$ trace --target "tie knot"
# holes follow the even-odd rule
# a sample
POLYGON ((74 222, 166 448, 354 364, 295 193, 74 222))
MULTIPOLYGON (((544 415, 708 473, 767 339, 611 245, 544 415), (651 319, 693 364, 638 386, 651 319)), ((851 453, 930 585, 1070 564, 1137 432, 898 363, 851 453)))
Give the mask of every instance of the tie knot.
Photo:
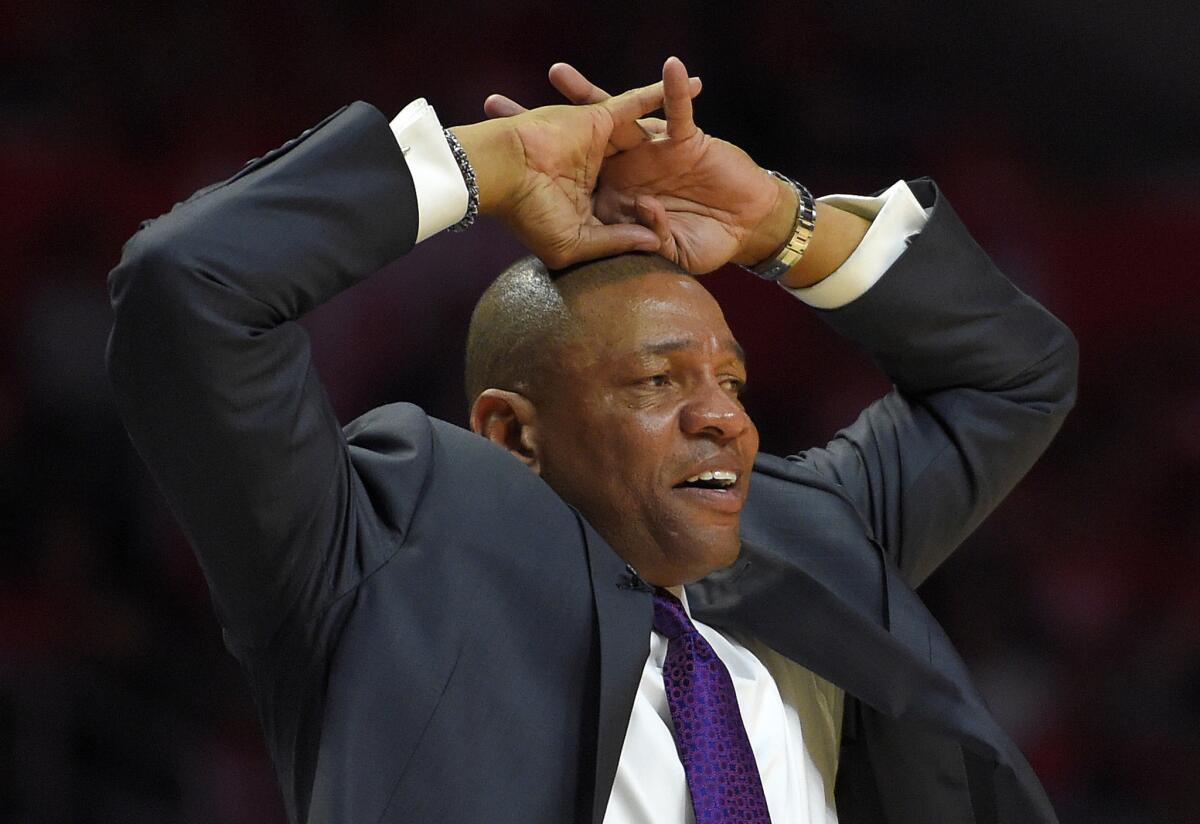
POLYGON ((691 632, 696 631, 679 599, 666 590, 660 587, 656 587, 654 592, 653 619, 653 628, 670 640, 691 632))

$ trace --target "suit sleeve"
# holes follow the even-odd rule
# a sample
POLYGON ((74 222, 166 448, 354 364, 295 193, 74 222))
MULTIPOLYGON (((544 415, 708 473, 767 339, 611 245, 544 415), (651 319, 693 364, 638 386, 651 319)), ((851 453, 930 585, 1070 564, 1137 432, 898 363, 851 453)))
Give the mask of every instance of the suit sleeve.
POLYGON ((863 295, 844 307, 819 313, 836 331, 863 346, 894 383, 894 390, 873 404, 825 447, 790 457, 839 482, 852 499, 876 539, 895 562, 910 585, 916 586, 941 564, 1015 486, 1049 444, 1075 400, 1078 351, 1074 336, 1057 318, 1006 280, 974 241, 931 181, 910 184, 923 206, 933 208, 926 226, 884 276, 863 295))
POLYGON ((357 102, 243 169, 232 178, 201 191, 160 218, 148 222, 130 239, 108 281, 115 318, 108 349, 108 367, 125 426, 196 551, 225 631, 242 643, 266 643, 302 594, 313 604, 335 596, 344 582, 328 579, 332 554, 345 547, 356 493, 345 439, 313 366, 308 338, 297 318, 408 251, 416 239, 417 213, 412 180, 386 118, 370 105, 357 102))

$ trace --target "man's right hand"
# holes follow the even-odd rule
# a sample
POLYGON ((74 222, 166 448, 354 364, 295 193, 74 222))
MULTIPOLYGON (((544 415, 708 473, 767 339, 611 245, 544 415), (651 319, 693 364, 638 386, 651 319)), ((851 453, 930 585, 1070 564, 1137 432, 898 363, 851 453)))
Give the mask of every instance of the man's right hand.
MULTIPOLYGON (((695 274, 707 273, 731 261, 749 267, 772 257, 789 237, 796 218, 797 198, 792 188, 763 170, 739 147, 704 133, 693 121, 692 99, 699 90, 698 78, 690 78, 678 58, 669 58, 663 66, 663 94, 665 119, 640 119, 638 132, 648 139, 636 141, 623 135, 622 152, 606 161, 594 199, 597 216, 609 223, 638 223, 653 229, 661 241, 657 253, 695 274)), ((837 269, 859 245, 870 223, 855 214, 817 202, 817 227, 803 257, 779 282, 794 289, 813 286, 837 269)), ((568 64, 559 63, 550 68, 551 84, 570 101, 585 107, 609 100, 609 95, 568 64)), ((493 117, 510 116, 527 111, 519 104, 499 94, 488 97, 484 111, 493 117)))
POLYGON ((593 194, 604 157, 631 148, 650 138, 637 126, 637 119, 663 106, 664 92, 661 82, 583 106, 548 106, 453 129, 477 174, 481 212, 498 216, 527 248, 553 268, 584 260, 631 251, 659 252, 662 240, 654 230, 633 222, 605 225, 593 212, 593 194))
MULTIPOLYGON (((664 63, 662 89, 666 120, 648 119, 641 121, 642 142, 620 147, 627 150, 607 159, 595 200, 596 213, 607 223, 641 224, 654 230, 660 241, 658 253, 696 275, 711 271, 729 262, 755 264, 772 255, 788 237, 796 214, 796 197, 790 187, 765 172, 739 147, 705 134, 693 121, 692 100, 699 88, 698 80, 689 78, 683 63, 673 56, 664 63)), ((602 105, 613 98, 571 66, 560 63, 550 68, 550 81, 568 100, 581 106, 602 105)), ((492 95, 484 106, 490 116, 504 116, 527 111, 519 104, 501 95, 492 95)))

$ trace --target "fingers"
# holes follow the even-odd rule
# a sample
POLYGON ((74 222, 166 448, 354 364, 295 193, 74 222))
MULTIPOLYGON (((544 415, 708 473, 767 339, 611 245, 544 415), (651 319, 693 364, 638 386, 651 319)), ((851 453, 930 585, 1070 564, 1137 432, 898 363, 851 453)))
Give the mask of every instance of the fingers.
MULTIPOLYGON (((549 78, 552 86, 571 102, 577 104, 587 104, 600 103, 612 96, 608 92, 592 83, 578 70, 569 64, 560 62, 553 65, 549 71, 549 78)), ((690 96, 694 98, 702 91, 702 80, 698 77, 688 78, 690 96)))
POLYGON ((490 118, 496 118, 512 116, 525 112, 527 109, 506 96, 498 94, 492 94, 485 100, 483 108, 486 115, 490 118))
POLYGON ((588 104, 599 103, 611 97, 607 92, 587 80, 582 73, 569 64, 559 62, 552 65, 549 71, 549 79, 553 87, 574 104, 588 104))
POLYGON ((659 250, 660 240, 652 230, 637 224, 602 225, 598 224, 584 224, 581 228, 577 244, 570 254, 571 262, 594 259, 632 251, 653 252, 659 250))
POLYGON ((646 117, 638 119, 637 123, 641 130, 653 139, 667 136, 667 121, 663 119, 655 117, 646 117))
POLYGON ((598 104, 609 111, 613 124, 606 156, 632 149, 649 139, 649 135, 638 126, 637 119, 663 106, 663 84, 659 82, 650 86, 634 89, 617 96, 608 98, 598 104))
POLYGON ((635 198, 634 207, 638 223, 654 232, 659 242, 660 252, 666 258, 668 252, 674 248, 674 239, 670 229, 669 222, 665 206, 657 198, 643 195, 635 198))
MULTIPOLYGON (((562 62, 553 64, 549 71, 549 79, 552 86, 571 102, 578 105, 599 104, 612 97, 609 93, 587 80, 585 76, 571 65, 562 62)), ((610 137, 606 157, 633 148, 646 139, 647 135, 635 123, 617 123, 610 137)))
MULTIPOLYGON (((553 65, 549 71, 549 79, 554 88, 574 104, 594 104, 609 99, 610 95, 603 89, 590 81, 578 70, 569 64, 560 62, 553 65)), ((658 118, 640 118, 636 124, 642 134, 631 131, 629 127, 622 127, 614 133, 613 144, 624 150, 632 148, 645 136, 654 137, 666 134, 666 121, 658 118)), ((689 77, 688 82, 688 91, 693 98, 701 92, 703 85, 700 77, 689 77)))
POLYGON ((669 57, 663 68, 663 87, 664 107, 667 124, 667 135, 674 140, 685 140, 692 136, 697 130, 693 120, 692 95, 687 71, 682 62, 677 57, 669 57))
POLYGON ((699 132, 693 120, 692 99, 703 89, 700 78, 689 78, 682 62, 677 58, 671 56, 664 65, 662 83, 627 92, 618 98, 605 97, 606 92, 589 81, 577 70, 565 63, 557 63, 551 70, 551 83, 571 101, 577 103, 590 103, 598 101, 604 104, 631 95, 639 95, 644 102, 651 93, 657 96, 661 85, 662 106, 666 115, 665 121, 636 115, 631 123, 627 113, 635 104, 623 102, 621 108, 613 110, 614 128, 610 141, 612 146, 622 151, 630 150, 648 138, 653 139, 665 137, 684 141, 699 132))
MULTIPOLYGON (((702 91, 703 85, 699 77, 687 77, 682 62, 672 56, 664 67, 664 101, 669 110, 676 113, 676 133, 683 126, 682 134, 686 137, 694 128, 690 99, 695 97, 702 91), (681 77, 686 79, 686 92, 681 83, 681 77)), ((549 77, 552 86, 574 105, 598 104, 611 99, 611 94, 590 81, 577 69, 566 63, 560 62, 550 66, 549 77)), ((619 124, 613 140, 614 147, 624 150, 631 148, 647 136, 654 137, 668 134, 669 119, 640 117, 636 122, 636 131, 632 125, 619 124)), ((527 108, 504 95, 492 94, 484 101, 484 112, 490 118, 508 117, 526 112, 527 108)), ((659 84, 655 84, 644 89, 651 89, 659 84)))
POLYGON ((634 223, 639 223, 635 204, 636 196, 625 195, 609 187, 601 186, 593 197, 593 213, 603 224, 634 223))
POLYGON ((614 126, 610 138, 610 155, 618 151, 627 151, 636 147, 653 135, 639 125, 638 118, 662 106, 662 82, 634 90, 614 98, 602 89, 587 81, 582 74, 569 65, 560 63, 552 67, 551 81, 564 96, 576 103, 595 103, 609 107, 613 114, 614 126))
POLYGON ((662 202, 653 196, 639 195, 631 197, 615 196, 610 191, 607 197, 601 195, 597 197, 595 205, 595 214, 604 223, 613 225, 626 224, 637 224, 655 233, 657 245, 655 249, 645 248, 644 251, 654 251, 665 258, 675 261, 678 256, 678 249, 670 224, 666 208, 662 202))
POLYGON ((615 127, 633 123, 639 118, 664 106, 664 83, 660 82, 639 88, 632 89, 614 97, 610 97, 599 104, 608 110, 613 119, 615 127))

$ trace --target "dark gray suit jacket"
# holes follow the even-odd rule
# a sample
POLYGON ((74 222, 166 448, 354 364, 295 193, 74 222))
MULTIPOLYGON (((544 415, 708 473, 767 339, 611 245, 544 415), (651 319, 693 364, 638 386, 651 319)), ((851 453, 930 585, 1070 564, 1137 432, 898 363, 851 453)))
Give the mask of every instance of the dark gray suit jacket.
MULTIPOLYGON (((416 204, 410 175, 384 116, 357 103, 139 229, 109 279, 116 319, 109 347, 110 372, 128 428, 199 556, 227 642, 250 681, 290 819, 313 822, 599 822, 605 809, 649 637, 652 599, 613 550, 541 480, 497 446, 402 403, 378 409, 341 429, 312 366, 308 341, 296 318, 408 251, 416 234, 416 204)), ((1055 817, 1030 767, 988 713, 951 644, 912 591, 1015 485, 1050 441, 1073 401, 1077 350, 1068 329, 999 275, 928 180, 913 188, 932 213, 928 225, 876 286, 849 306, 822 314, 835 328, 870 351, 897 386, 826 447, 788 458, 759 457, 743 519, 743 551, 738 563, 687 589, 694 614, 709 624, 751 635, 845 689, 848 697, 837 791, 842 822, 1050 822, 1055 817)))

